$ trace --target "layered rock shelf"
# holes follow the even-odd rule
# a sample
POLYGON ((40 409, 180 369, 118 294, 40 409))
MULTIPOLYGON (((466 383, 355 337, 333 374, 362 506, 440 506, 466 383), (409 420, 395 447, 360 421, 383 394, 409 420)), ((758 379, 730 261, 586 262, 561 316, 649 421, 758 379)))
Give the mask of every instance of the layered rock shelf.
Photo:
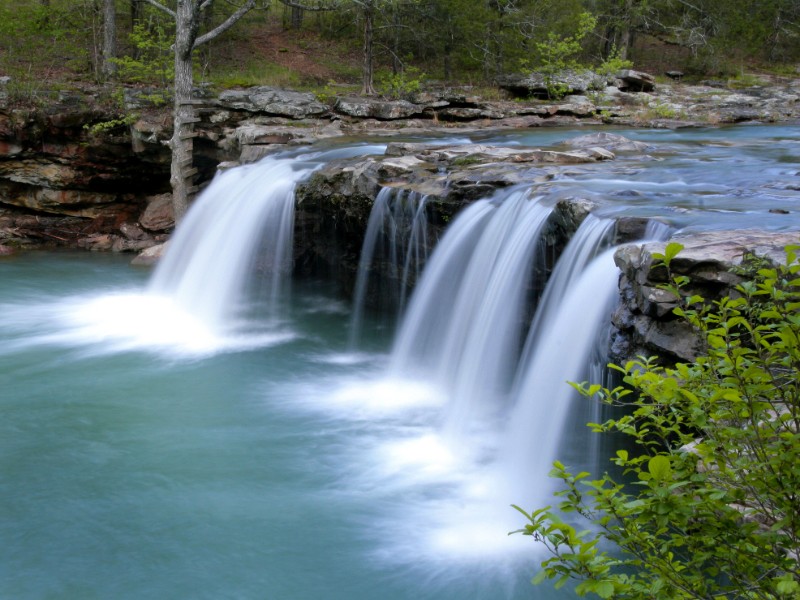
MULTIPOLYGON (((648 145, 608 133, 591 134, 552 148, 508 148, 483 144, 437 145, 392 141, 393 136, 454 133, 481 130, 610 123, 656 127, 684 127, 746 121, 784 121, 800 118, 800 81, 787 81, 771 87, 734 91, 708 85, 658 84, 644 74, 629 72, 599 82, 595 74, 576 74, 569 81, 572 94, 557 102, 525 101, 488 102, 462 91, 445 90, 414 94, 407 101, 340 97, 333 105, 321 102, 311 94, 260 87, 222 92, 218 97, 198 93, 195 151, 196 183, 202 187, 219 169, 255 161, 276 151, 345 136, 378 135, 389 142, 384 155, 332 161, 299 186, 296 197, 296 272, 333 275, 347 292, 353 288, 364 233, 373 203, 381 188, 397 188, 428 196, 428 221, 435 238, 463 206, 509 185, 547 183, 564 170, 614 160, 618 153, 648 153, 648 145)), ((88 95, 62 94, 47 109, 35 110, 0 106, 0 255, 12 254, 15 248, 56 246, 107 251, 143 251, 164 243, 174 226, 169 193, 169 114, 148 106, 142 95, 130 90, 126 97, 129 112, 139 115, 135 122, 108 125, 116 116, 98 108, 88 95)), ((613 355, 616 360, 655 353, 672 360, 691 360, 699 350, 696 339, 671 316, 672 301, 659 288, 658 271, 651 271, 652 255, 664 245, 626 245, 617 252, 622 302, 614 317, 613 355)), ((797 234, 725 232, 698 234, 683 241, 687 248, 675 265, 676 271, 689 276, 700 294, 713 299, 729 291, 736 281, 729 271, 746 251, 780 255, 784 244, 797 241, 797 234)), ((595 204, 583 197, 558 199, 545 238, 555 257, 595 204)), ((645 219, 622 219, 618 220, 617 242, 626 242, 642 235, 645 219)), ((518 77, 502 83, 510 91, 528 96, 542 96, 538 81, 518 77)), ((151 249, 138 262, 150 265, 159 255, 151 249)))

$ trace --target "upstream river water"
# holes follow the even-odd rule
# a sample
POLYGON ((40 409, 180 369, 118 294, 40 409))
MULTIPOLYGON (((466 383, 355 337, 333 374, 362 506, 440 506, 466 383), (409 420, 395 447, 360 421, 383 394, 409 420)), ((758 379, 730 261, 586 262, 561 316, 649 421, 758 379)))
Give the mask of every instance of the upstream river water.
MULTIPOLYGON (((573 597, 571 590, 531 585, 541 554, 532 539, 506 533, 524 524, 509 505, 512 500, 530 509, 548 498, 497 498, 492 490, 526 474, 498 467, 492 454, 506 433, 495 423, 454 441, 440 439, 442 415, 452 401, 417 377, 386 376, 394 332, 367 319, 360 349, 347 348, 351 303, 338 297, 328 282, 298 282, 279 299, 280 319, 224 339, 184 315, 168 311, 145 289, 151 272, 129 267, 130 256, 65 252, 27 252, 0 262, 0 598, 17 599, 370 599, 549 599, 573 597)), ((549 193, 595 197, 604 202, 597 215, 634 214, 658 217, 672 227, 800 229, 800 127, 750 125, 723 129, 625 131, 624 135, 653 145, 649 159, 630 158, 567 170, 549 184, 549 193)), ((477 141, 543 147, 587 131, 533 130, 480 136, 477 141)), ((560 443, 589 452, 598 448, 582 427, 565 427, 560 443)))

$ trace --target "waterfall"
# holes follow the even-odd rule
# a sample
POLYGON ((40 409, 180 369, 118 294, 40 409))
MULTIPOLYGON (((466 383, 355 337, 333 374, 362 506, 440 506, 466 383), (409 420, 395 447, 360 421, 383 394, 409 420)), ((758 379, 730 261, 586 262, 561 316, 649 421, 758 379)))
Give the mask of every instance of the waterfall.
MULTIPOLYGON (((613 259, 615 248, 604 250, 609 245, 615 221, 588 215, 560 256, 543 294, 528 336, 514 387, 514 407, 510 415, 502 460, 508 473, 513 473, 512 493, 528 502, 534 497, 544 504, 551 490, 548 478, 554 460, 559 459, 578 462, 585 466, 598 455, 597 435, 587 441, 586 447, 576 449, 565 446, 562 440, 580 438, 580 433, 570 433, 568 429, 584 430, 587 422, 602 421, 601 404, 581 399, 567 382, 588 380, 593 383, 604 383, 612 310, 617 297, 619 273, 613 259)), ((645 230, 644 240, 667 239, 671 228, 652 219, 645 230)))
POLYGON ((195 202, 171 240, 169 248, 150 281, 149 290, 152 294, 166 297, 206 325, 211 331, 224 332, 235 326, 246 310, 253 272, 256 268, 265 275, 264 298, 267 315, 274 318, 279 297, 286 290, 292 265, 294 206, 295 185, 315 168, 315 164, 292 158, 267 158, 255 164, 220 173, 195 202))
POLYGON ((450 227, 434 252, 415 292, 397 338, 392 358, 394 373, 426 371, 452 398, 444 418, 445 433, 454 438, 466 433, 487 406, 482 398, 507 392, 519 350, 525 300, 540 233, 552 210, 529 197, 528 190, 516 188, 475 203, 463 211, 450 227))
POLYGON ((428 251, 428 227, 426 209, 427 196, 412 191, 386 187, 379 192, 372 207, 361 251, 353 302, 353 313, 350 330, 350 347, 355 346, 361 334, 365 305, 370 291, 378 296, 378 302, 383 314, 389 313, 399 316, 405 305, 409 283, 415 281, 427 259, 428 251), (381 279, 371 276, 372 271, 378 267, 385 276, 381 279))
POLYGON ((525 361, 521 363, 515 391, 515 404, 509 418, 509 427, 504 440, 506 469, 513 474, 512 492, 519 498, 530 503, 534 495, 544 502, 549 494, 548 473, 561 448, 560 443, 576 394, 567 381, 580 381, 585 377, 588 361, 597 342, 598 335, 610 319, 611 309, 617 293, 618 270, 613 260, 614 248, 603 252, 583 268, 574 269, 569 265, 573 282, 563 297, 551 296, 551 301, 557 303, 557 307, 541 306, 551 316, 535 331, 535 338, 529 342, 525 361))

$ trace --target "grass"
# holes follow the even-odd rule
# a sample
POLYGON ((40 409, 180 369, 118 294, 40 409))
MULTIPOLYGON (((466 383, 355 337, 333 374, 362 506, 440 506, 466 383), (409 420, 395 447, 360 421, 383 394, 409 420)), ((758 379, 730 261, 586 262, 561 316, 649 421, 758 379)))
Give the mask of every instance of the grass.
POLYGON ((743 89, 767 85, 766 81, 754 74, 750 73, 741 72, 728 80, 727 81, 727 86, 731 89, 743 89))
POLYGON ((267 85, 275 87, 291 88, 295 89, 302 87, 303 79, 301 74, 287 67, 264 61, 258 62, 254 61, 244 65, 238 71, 230 72, 212 72, 207 79, 216 87, 225 89, 236 87, 249 87, 259 85, 267 85))

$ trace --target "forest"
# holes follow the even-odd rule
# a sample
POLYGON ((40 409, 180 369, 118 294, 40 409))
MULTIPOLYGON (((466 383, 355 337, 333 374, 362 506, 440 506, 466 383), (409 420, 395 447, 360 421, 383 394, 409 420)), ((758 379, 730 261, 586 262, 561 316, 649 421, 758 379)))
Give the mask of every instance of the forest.
MULTIPOLYGON (((609 60, 630 61, 634 67, 661 76, 667 71, 681 71, 687 78, 740 77, 747 71, 760 69, 777 74, 792 74, 800 57, 800 4, 793 0, 317 0, 307 3, 285 0, 229 2, 202 2, 197 26, 200 35, 214 30, 242 8, 249 9, 234 27, 209 42, 194 57, 194 81, 220 87, 266 84, 333 94, 340 89, 389 94, 418 87, 422 83, 444 82, 488 87, 505 74, 556 68, 607 65, 609 60)), ((0 75, 10 77, 9 94, 23 101, 78 82, 101 83, 111 78, 125 84, 166 86, 173 76, 171 47, 175 37, 175 23, 166 10, 176 3, 165 0, 4 0, 0 5, 0 75)))

